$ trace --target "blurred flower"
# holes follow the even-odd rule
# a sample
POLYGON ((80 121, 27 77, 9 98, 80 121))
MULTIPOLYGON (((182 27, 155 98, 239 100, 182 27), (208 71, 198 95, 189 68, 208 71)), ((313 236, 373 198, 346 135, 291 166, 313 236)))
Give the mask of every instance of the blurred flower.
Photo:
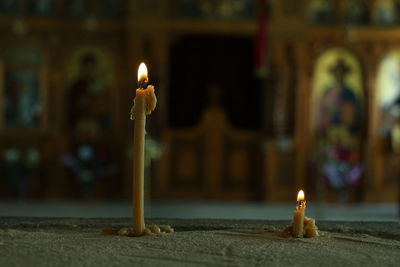
POLYGON ((8 163, 10 163, 18 161, 20 158, 20 153, 17 149, 13 148, 8 148, 10 149, 5 150, 4 155, 4 160, 8 163))

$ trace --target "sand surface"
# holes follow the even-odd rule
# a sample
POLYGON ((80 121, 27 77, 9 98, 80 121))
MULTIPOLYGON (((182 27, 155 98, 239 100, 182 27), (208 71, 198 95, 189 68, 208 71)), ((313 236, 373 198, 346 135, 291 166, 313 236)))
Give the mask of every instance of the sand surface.
POLYGON ((0 266, 203 266, 400 266, 400 222, 316 222, 320 229, 324 232, 324 236, 318 238, 304 239, 285 238, 279 232, 289 222, 285 221, 227 220, 181 220, 166 219, 150 220, 147 224, 169 224, 174 226, 176 232, 172 234, 156 235, 142 237, 100 236, 101 229, 126 227, 130 225, 130 219, 100 219, 42 218, 0 217, 0 266))

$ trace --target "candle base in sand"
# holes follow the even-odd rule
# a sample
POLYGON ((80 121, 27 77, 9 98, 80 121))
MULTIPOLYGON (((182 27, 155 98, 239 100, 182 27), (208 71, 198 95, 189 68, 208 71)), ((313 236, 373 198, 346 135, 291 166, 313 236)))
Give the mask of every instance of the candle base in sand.
MULTIPOLYGON (((307 238, 316 237, 320 236, 320 232, 319 232, 318 228, 315 223, 315 220, 310 218, 304 217, 304 226, 300 235, 300 237, 303 237, 307 238)), ((293 230, 293 226, 291 225, 285 228, 283 232, 288 235, 289 235, 293 237, 299 237, 299 235, 295 234, 293 230)))
POLYGON ((134 237, 150 235, 155 234, 161 234, 170 233, 174 232, 174 229, 169 225, 161 225, 159 226, 155 225, 145 227, 141 235, 136 234, 133 228, 122 228, 118 230, 116 229, 105 229, 102 231, 102 235, 116 235, 134 237))

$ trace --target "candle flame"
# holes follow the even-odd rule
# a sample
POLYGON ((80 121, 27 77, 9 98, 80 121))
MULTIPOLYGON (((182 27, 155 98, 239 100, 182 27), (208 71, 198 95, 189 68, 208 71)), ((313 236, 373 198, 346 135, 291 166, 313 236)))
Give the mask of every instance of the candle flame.
POLYGON ((297 201, 301 201, 305 199, 305 195, 303 190, 300 190, 298 193, 297 197, 297 201))
POLYGON ((147 68, 145 64, 145 63, 142 62, 139 66, 138 71, 138 82, 143 81, 148 79, 148 73, 147 68))

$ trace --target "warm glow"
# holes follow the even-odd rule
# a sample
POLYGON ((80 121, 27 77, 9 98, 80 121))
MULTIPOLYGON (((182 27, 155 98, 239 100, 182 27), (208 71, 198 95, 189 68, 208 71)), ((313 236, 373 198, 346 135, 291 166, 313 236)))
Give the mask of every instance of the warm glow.
POLYGON ((297 201, 301 201, 305 199, 304 191, 302 190, 301 189, 298 193, 297 197, 297 201))
POLYGON ((145 64, 145 63, 142 62, 139 67, 138 70, 138 81, 145 80, 147 80, 148 76, 148 73, 147 68, 145 64))

